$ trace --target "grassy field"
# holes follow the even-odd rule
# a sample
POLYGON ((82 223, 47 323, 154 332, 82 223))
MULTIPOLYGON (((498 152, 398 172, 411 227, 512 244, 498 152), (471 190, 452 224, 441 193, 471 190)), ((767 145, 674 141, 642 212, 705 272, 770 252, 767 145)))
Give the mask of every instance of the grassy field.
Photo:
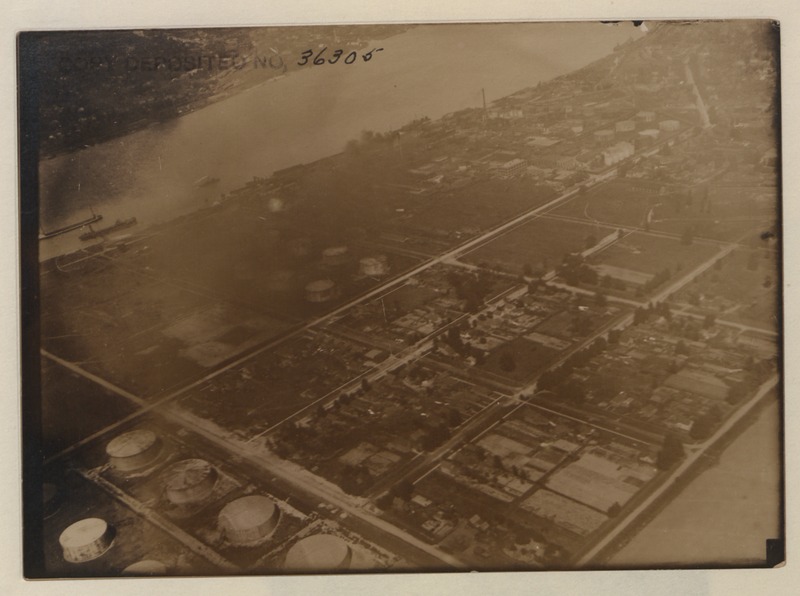
POLYGON ((778 272, 775 252, 770 250, 760 250, 753 253, 748 249, 736 250, 721 261, 720 265, 707 271, 694 282, 677 294, 676 300, 689 303, 699 308, 715 311, 724 318, 762 327, 766 329, 775 329, 777 325, 776 317, 778 300, 777 289, 778 272), (765 284, 769 278, 771 282, 767 288, 765 284))
POLYGON ((694 242, 690 245, 686 245, 676 240, 648 235, 643 233, 634 233, 615 243, 591 258, 593 262, 637 271, 649 274, 656 274, 668 267, 674 275, 678 269, 686 271, 708 259, 718 251, 717 247, 694 242))
POLYGON ((706 204, 702 199, 700 191, 689 191, 665 189, 665 193, 652 192, 634 187, 631 183, 621 180, 602 185, 566 203, 554 211, 554 214, 580 218, 616 226, 644 227, 650 213, 649 229, 681 235, 688 227, 693 227, 695 236, 728 241, 735 240, 749 230, 762 228, 769 229, 775 222, 777 215, 777 196, 774 188, 764 187, 744 188, 710 187, 706 204))
POLYGON ((601 237, 607 233, 602 230, 598 233, 594 226, 568 222, 542 219, 535 219, 468 253, 463 259, 471 263, 486 262, 513 273, 522 273, 523 268, 527 263, 535 272, 538 268, 548 272, 559 265, 564 255, 584 249, 589 236, 601 237))
POLYGON ((674 205, 662 204, 653 213, 652 229, 679 234, 683 233, 687 226, 692 226, 696 236, 728 241, 735 241, 750 230, 756 233, 773 228, 776 222, 778 199, 775 188, 740 188, 710 187, 708 209, 703 213, 701 201, 696 199, 681 211, 677 210, 674 205))
POLYGON ((554 214, 582 218, 616 226, 642 226, 651 207, 659 201, 656 194, 634 188, 624 182, 612 182, 600 186, 567 202, 554 211, 554 214))
POLYGON ((429 197, 427 205, 415 209, 411 217, 404 222, 406 227, 432 231, 439 230, 451 232, 467 229, 485 229, 521 212, 546 202, 554 197, 553 191, 524 180, 511 180, 507 181, 488 180, 474 182, 467 186, 453 191, 438 193, 429 197))

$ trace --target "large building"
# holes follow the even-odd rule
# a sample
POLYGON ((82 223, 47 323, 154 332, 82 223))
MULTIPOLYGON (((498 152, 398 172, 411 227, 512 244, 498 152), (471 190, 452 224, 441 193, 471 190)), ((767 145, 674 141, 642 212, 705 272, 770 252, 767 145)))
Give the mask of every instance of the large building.
POLYGON ((596 141, 602 144, 608 142, 613 139, 615 134, 614 130, 610 129, 603 129, 594 132, 594 137, 596 141))
POLYGON ((613 165, 633 155, 634 153, 634 147, 631 143, 623 141, 608 148, 602 153, 603 157, 604 165, 608 166, 613 165))
POLYGON ((524 160, 517 158, 504 163, 498 167, 498 172, 500 177, 506 179, 514 177, 525 173, 527 164, 524 160))

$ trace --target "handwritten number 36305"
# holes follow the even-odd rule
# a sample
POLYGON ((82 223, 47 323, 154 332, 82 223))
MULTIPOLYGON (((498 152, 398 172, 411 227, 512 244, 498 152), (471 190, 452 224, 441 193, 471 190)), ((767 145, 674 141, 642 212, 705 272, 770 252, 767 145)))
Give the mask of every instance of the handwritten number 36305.
MULTIPOLYGON (((316 65, 322 65, 327 63, 332 64, 336 64, 344 54, 344 50, 338 49, 334 51, 331 58, 327 60, 323 57, 323 53, 328 49, 324 46, 314 57, 314 51, 310 49, 302 52, 300 60, 296 64, 303 66, 310 63, 316 65)), ((358 59, 358 52, 352 51, 345 56, 342 62, 346 64, 353 64, 358 59)), ((383 50, 383 48, 375 48, 361 55, 364 62, 367 62, 372 59, 373 53, 378 52, 383 50)))

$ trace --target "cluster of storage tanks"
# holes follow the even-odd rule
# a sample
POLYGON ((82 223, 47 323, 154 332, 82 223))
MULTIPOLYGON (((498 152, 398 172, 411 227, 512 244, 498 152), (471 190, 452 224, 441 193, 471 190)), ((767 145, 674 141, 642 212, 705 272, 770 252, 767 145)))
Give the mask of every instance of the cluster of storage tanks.
MULTIPOLYGON (((314 303, 324 303, 338 296, 338 288, 335 282, 327 278, 312 281, 305 286, 306 301, 314 303)), ((385 276, 388 272, 388 261, 384 255, 372 257, 364 257, 359 260, 359 274, 364 277, 371 277, 375 278, 385 276)), ((345 246, 335 246, 324 249, 322 253, 322 262, 330 268, 338 268, 350 261, 349 249, 345 246)))
MULTIPOLYGON (((260 495, 246 495, 227 502, 217 515, 217 527, 228 544, 235 547, 253 547, 267 542, 278 526, 281 515, 279 507, 268 497, 260 495)), ((219 479, 219 472, 213 465, 203 459, 191 458, 172 463, 162 472, 164 497, 172 506, 189 507, 201 505, 211 497, 219 479)), ((63 530, 59 538, 64 560, 73 563, 84 563, 99 558, 111 548, 116 538, 116 529, 105 520, 95 517, 89 517, 75 522, 63 530)), ((327 535, 313 535, 298 541, 287 553, 285 567, 289 571, 345 569, 349 567, 351 556, 350 547, 338 537, 327 535)), ((105 449, 112 469, 129 476, 148 469, 157 463, 162 454, 162 443, 154 432, 144 429, 127 432, 113 439, 105 449)), ((166 575, 168 568, 159 561, 147 559, 128 566, 122 572, 127 575, 166 575)), ((45 502, 54 489, 45 485, 45 502)))

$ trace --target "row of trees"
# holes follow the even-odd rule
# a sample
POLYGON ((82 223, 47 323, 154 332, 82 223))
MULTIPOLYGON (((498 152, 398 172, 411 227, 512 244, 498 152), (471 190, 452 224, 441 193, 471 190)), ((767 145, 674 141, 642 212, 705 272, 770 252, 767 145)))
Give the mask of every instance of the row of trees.
POLYGON ((583 367, 594 357, 604 351, 608 347, 608 342, 602 337, 597 339, 587 347, 573 354, 561 365, 554 369, 546 371, 541 375, 537 383, 537 387, 541 390, 552 390, 567 380, 572 373, 574 369, 583 367))

